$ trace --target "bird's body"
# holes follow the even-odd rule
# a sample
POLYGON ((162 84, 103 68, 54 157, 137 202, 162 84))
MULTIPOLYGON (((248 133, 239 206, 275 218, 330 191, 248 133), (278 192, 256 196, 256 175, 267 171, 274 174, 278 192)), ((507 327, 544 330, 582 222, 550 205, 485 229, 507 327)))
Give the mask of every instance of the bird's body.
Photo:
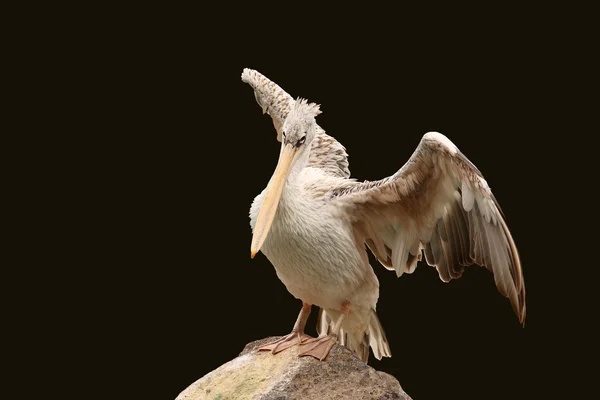
POLYGON ((320 112, 318 106, 305 100, 294 100, 278 86, 256 71, 245 69, 241 78, 253 87, 257 102, 273 119, 278 139, 282 143, 278 165, 266 189, 254 199, 250 212, 253 235, 251 250, 252 258, 260 249, 274 266, 278 276, 291 294, 304 303, 291 334, 261 348, 276 353, 296 344, 300 346, 300 355, 311 355, 323 359, 337 340, 358 353, 363 360, 367 361, 370 347, 376 357, 391 356, 389 345, 375 311, 379 293, 379 282, 368 260, 367 247, 385 268, 396 271, 398 276, 414 271, 423 253, 428 264, 436 267, 442 280, 446 282, 461 277, 465 266, 479 264, 493 272, 498 290, 509 299, 521 322, 525 320, 525 286, 517 250, 497 203, 481 173, 446 136, 435 132, 426 133, 408 162, 392 176, 373 182, 351 180, 344 147, 316 124, 315 118, 320 112), (312 304, 321 307, 318 325, 319 338, 309 339, 303 331, 312 304))
MULTIPOLYGON (((352 311, 341 326, 345 332, 360 334, 366 331, 379 294, 379 284, 372 268, 354 242, 351 223, 345 214, 332 202, 328 200, 321 188, 325 188, 332 183, 344 178, 328 177, 317 169, 309 167, 290 175, 283 191, 275 219, 261 250, 273 265, 279 278, 293 296, 307 303, 317 305, 333 315, 346 300, 352 304, 352 311)), ((254 201, 251 208, 251 225, 253 229, 265 194, 264 190, 254 201)))

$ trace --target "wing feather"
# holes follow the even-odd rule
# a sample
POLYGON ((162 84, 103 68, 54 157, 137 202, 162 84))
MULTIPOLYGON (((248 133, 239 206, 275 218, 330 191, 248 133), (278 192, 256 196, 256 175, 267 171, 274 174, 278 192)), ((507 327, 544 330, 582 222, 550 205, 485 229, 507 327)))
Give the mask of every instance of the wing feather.
MULTIPOLYGON (((292 97, 279 86, 257 71, 251 69, 245 68, 242 73, 242 81, 249 84, 253 88, 256 100, 263 112, 268 114, 272 118, 277 134, 277 140, 281 143, 282 137, 282 129, 283 123, 295 101, 292 97)), ((326 134, 322 128, 317 125, 317 131, 311 147, 311 152, 307 166, 321 169, 327 174, 344 178, 349 178, 350 174, 349 168, 348 157, 344 146, 332 137, 326 134)))
POLYGON ((256 101, 262 109, 263 114, 266 113, 272 118, 277 134, 277 139, 280 143, 282 139, 282 125, 294 102, 293 98, 279 86, 257 71, 251 69, 245 68, 242 73, 242 81, 249 84, 253 88, 256 101))
POLYGON ((331 200, 347 211, 355 230, 359 230, 367 245, 380 262, 389 269, 394 269, 398 276, 413 272, 422 250, 428 264, 435 267, 444 283, 461 277, 465 266, 477 264, 485 267, 493 273, 496 286, 501 294, 509 298, 515 312, 523 325, 525 320, 525 287, 521 265, 516 247, 496 200, 481 173, 458 149, 448 138, 436 132, 430 132, 424 136, 416 150, 406 164, 393 176, 375 182, 360 182, 345 180, 330 191, 331 200))

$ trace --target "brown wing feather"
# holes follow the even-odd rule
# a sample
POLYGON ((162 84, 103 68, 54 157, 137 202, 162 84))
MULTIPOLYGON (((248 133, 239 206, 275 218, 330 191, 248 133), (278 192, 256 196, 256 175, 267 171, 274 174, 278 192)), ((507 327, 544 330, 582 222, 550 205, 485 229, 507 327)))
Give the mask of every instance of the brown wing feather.
MULTIPOLYGON (((242 74, 242 81, 249 84, 253 88, 256 100, 263 112, 268 114, 272 118, 274 126, 277 132, 277 139, 280 143, 282 139, 282 129, 283 123, 295 101, 292 97, 279 86, 257 71, 245 68, 242 74)), ((344 147, 336 140, 332 137, 326 134, 323 129, 317 126, 317 133, 312 143, 311 152, 308 162, 308 166, 321 169, 330 175, 346 178, 350 176, 348 157, 344 147)))
POLYGON ((357 237, 363 241, 386 268, 396 270, 398 276, 405 272, 410 273, 414 270, 423 250, 427 263, 435 267, 444 283, 461 277, 465 266, 476 264, 484 266, 493 273, 496 285, 500 293, 510 299, 513 308, 522 324, 525 320, 525 287, 521 265, 516 247, 499 207, 486 182, 479 171, 445 136, 435 133, 425 135, 409 160, 395 175, 376 182, 344 182, 330 192, 331 199, 346 209, 351 218, 357 237))
POLYGON ((242 81, 249 84, 253 88, 256 101, 262 109, 263 113, 267 113, 272 118, 277 134, 277 139, 280 143, 282 139, 282 125, 294 101, 292 97, 279 86, 257 71, 251 69, 245 68, 242 73, 242 81))

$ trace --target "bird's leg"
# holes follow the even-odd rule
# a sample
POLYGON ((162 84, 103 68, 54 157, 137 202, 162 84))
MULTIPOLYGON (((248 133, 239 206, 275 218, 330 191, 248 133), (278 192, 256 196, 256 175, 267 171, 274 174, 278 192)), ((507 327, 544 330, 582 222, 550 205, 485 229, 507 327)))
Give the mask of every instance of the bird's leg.
POLYGON ((275 354, 295 345, 299 344, 308 339, 312 338, 305 334, 304 331, 306 323, 311 311, 311 305, 303 302, 302 308, 295 323, 291 333, 268 344, 258 347, 258 351, 270 351, 275 354))
POLYGON ((301 343, 299 347, 299 356, 312 356, 320 360, 325 359, 332 347, 337 341, 342 324, 344 320, 350 312, 350 302, 343 302, 341 309, 342 313, 336 322, 331 332, 326 336, 307 340, 301 343))

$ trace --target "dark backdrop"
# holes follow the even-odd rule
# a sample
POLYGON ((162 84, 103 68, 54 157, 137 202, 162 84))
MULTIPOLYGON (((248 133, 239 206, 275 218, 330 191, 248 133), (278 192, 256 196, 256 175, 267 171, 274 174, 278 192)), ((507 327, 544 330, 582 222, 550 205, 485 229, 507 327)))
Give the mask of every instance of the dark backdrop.
MULTIPOLYGON (((483 268, 471 266, 460 280, 442 284, 435 269, 421 262, 415 273, 399 279, 376 262, 371 262, 381 284, 377 310, 394 354, 391 359, 369 361, 372 366, 395 376, 414 399, 453 397, 468 399, 530 398, 550 389, 547 382, 561 383, 570 369, 562 364, 564 332, 570 331, 557 289, 561 255, 549 254, 553 224, 547 219, 554 193, 547 170, 556 178, 557 147, 552 133, 563 131, 564 118, 553 106, 562 87, 545 41, 532 46, 531 36, 512 37, 489 32, 481 42, 473 35, 451 40, 441 35, 414 44, 399 33, 388 32, 394 39, 382 44, 375 35, 367 42, 351 34, 320 45, 306 40, 303 32, 294 33, 286 47, 267 40, 262 31, 240 31, 230 39, 218 32, 171 22, 165 30, 152 24, 125 39, 117 38, 107 57, 96 59, 91 91, 96 94, 93 117, 82 115, 90 151, 80 156, 93 166, 81 180, 94 188, 84 215, 93 235, 80 239, 86 243, 82 258, 92 271, 94 284, 80 288, 95 298, 84 329, 98 337, 85 345, 118 367, 113 373, 124 385, 147 388, 157 398, 172 398, 196 380, 236 356, 249 341, 289 332, 302 303, 290 295, 262 253, 252 260, 249 255, 251 236, 248 214, 252 199, 265 187, 276 165, 279 147, 270 118, 261 114, 250 87, 239 80, 243 67, 257 69, 291 93, 322 105, 318 123, 348 149, 352 178, 374 180, 394 174, 409 157, 425 132, 437 131, 447 135, 483 173, 500 204, 520 252, 527 291, 527 327, 521 327, 507 300, 496 291, 492 275, 483 268)), ((316 306, 308 325, 308 333, 315 334, 316 306)))

